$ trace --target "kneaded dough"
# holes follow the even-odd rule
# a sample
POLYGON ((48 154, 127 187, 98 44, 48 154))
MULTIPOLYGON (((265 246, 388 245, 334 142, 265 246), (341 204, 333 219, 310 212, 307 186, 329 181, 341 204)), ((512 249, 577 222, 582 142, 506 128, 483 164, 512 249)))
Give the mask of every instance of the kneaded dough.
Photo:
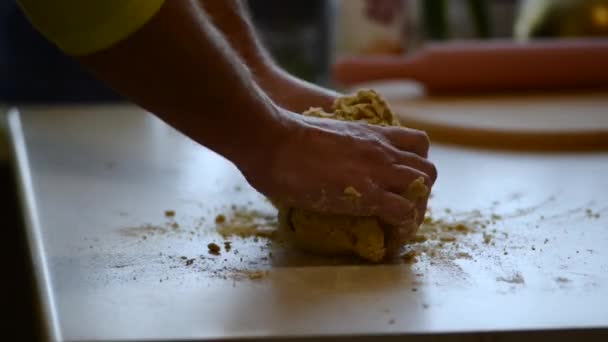
MULTIPOLYGON (((294 208, 279 207, 279 219, 283 230, 288 232, 291 240, 300 248, 309 252, 323 255, 336 256, 354 254, 373 262, 379 262, 386 256, 390 233, 393 228, 382 223, 376 217, 357 217, 342 215, 327 214, 294 208)), ((364 122, 370 124, 386 126, 401 126, 399 122, 383 98, 373 90, 363 90, 358 92, 353 96, 346 96, 338 98, 334 104, 332 113, 325 112, 320 108, 312 108, 304 112, 303 115, 338 120, 364 122)), ((412 200, 428 195, 428 190, 421 177, 408 186, 408 192, 402 196, 412 200)), ((344 194, 355 200, 362 196, 354 187, 350 186, 344 189, 344 194)), ((417 227, 409 227, 413 234, 417 227)))

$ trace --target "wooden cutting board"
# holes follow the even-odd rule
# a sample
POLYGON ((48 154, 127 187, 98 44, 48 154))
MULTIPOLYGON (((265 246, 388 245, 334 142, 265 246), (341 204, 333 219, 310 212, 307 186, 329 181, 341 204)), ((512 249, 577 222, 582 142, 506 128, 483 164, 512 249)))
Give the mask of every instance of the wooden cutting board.
POLYGON ((473 145, 482 147, 533 150, 608 150, 608 91, 592 91, 573 93, 535 93, 490 95, 426 96, 423 91, 412 84, 400 83, 384 83, 364 86, 376 88, 387 97, 395 111, 405 125, 427 131, 432 140, 449 143, 473 145))

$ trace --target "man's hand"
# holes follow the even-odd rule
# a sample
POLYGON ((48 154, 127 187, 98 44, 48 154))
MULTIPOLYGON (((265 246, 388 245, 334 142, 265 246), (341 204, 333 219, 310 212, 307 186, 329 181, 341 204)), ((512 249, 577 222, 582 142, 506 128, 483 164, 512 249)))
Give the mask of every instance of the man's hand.
POLYGON ((423 132, 397 127, 384 127, 299 116, 292 113, 285 113, 290 122, 285 126, 289 133, 268 152, 269 159, 259 158, 252 164, 242 168, 249 182, 257 189, 270 198, 288 206, 317 211, 358 216, 376 216, 386 223, 399 226, 411 221, 415 210, 418 220, 422 218, 426 209, 426 198, 420 199, 420 203, 413 203, 403 197, 411 183, 421 176, 430 189, 436 178, 436 168, 426 158, 429 146, 428 138, 423 132))

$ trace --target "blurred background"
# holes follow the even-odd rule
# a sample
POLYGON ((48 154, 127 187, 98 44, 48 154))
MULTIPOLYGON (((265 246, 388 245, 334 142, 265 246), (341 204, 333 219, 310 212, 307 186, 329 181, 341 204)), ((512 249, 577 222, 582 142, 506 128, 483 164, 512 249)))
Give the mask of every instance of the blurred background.
MULTIPOLYGON (((252 15, 262 38, 279 63, 295 75, 320 84, 330 85, 329 72, 332 60, 345 55, 409 55, 430 42, 470 39, 503 39, 532 40, 538 38, 598 37, 608 35, 608 0, 289 0, 249 0, 252 15)), ((120 97, 91 77, 69 58, 62 55, 31 28, 13 0, 0 1, 0 103, 79 102, 120 101, 120 97)))

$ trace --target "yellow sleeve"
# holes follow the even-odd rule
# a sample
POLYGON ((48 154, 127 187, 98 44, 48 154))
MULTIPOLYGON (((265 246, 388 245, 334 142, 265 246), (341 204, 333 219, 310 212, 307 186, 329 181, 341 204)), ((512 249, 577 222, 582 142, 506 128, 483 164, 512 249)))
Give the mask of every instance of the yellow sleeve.
POLYGON ((18 2, 33 25, 48 39, 53 42, 68 55, 79 56, 90 54, 105 49, 126 38, 140 28, 158 12, 165 0, 18 0, 18 2))

